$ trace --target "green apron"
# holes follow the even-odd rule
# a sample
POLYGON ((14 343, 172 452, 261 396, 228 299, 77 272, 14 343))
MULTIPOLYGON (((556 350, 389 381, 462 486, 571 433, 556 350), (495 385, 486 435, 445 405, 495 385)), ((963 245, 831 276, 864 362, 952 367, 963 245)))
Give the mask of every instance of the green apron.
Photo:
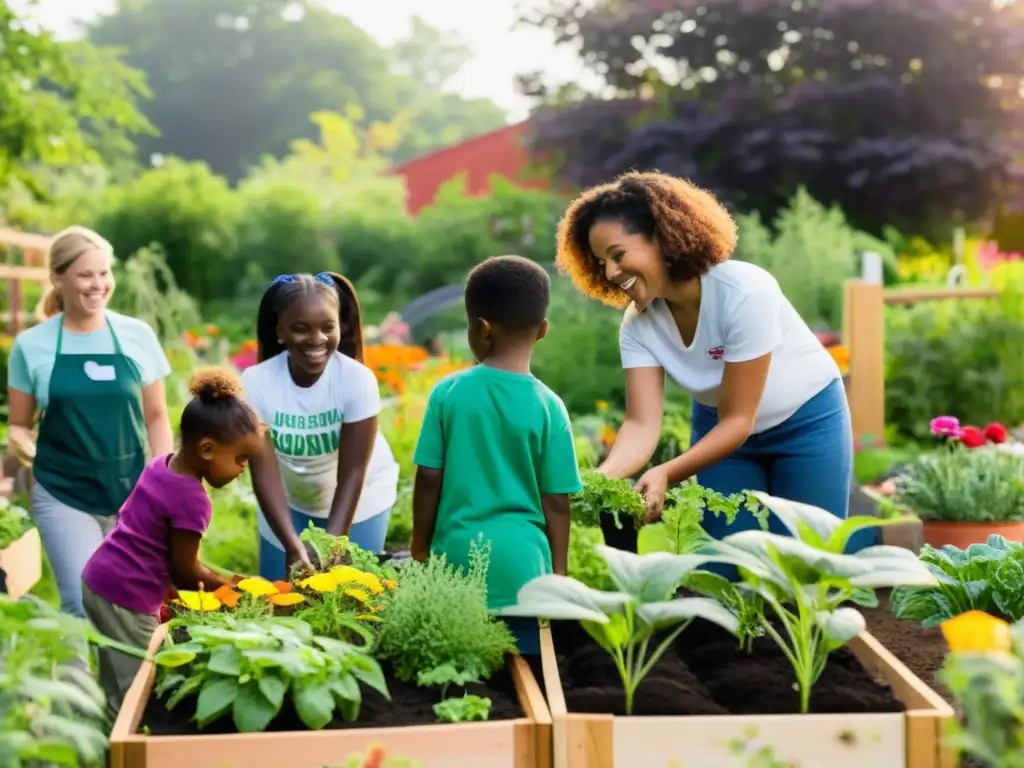
POLYGON ((34 469, 35 480, 59 501, 75 509, 95 515, 106 516, 117 514, 145 467, 147 442, 142 403, 142 381, 137 365, 124 354, 108 318, 114 349, 112 354, 62 354, 63 315, 60 320, 54 364, 49 385, 49 401, 40 423, 34 469))

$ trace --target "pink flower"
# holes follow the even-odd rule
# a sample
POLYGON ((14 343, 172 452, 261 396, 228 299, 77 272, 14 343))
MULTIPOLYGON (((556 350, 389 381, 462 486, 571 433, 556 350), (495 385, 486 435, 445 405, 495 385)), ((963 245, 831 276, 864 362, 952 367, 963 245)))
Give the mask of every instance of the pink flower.
POLYGON ((1007 430, 1001 423, 994 422, 987 425, 983 432, 985 438, 992 443, 1000 444, 1005 443, 1008 435, 1007 430))
POLYGON ((932 435, 953 438, 957 438, 961 436, 962 432, 958 418, 951 416, 940 416, 933 419, 930 423, 930 430, 932 435))
POLYGON ((981 429, 974 426, 964 426, 961 431, 960 440, 962 444, 969 448, 977 448, 985 445, 987 441, 981 429))

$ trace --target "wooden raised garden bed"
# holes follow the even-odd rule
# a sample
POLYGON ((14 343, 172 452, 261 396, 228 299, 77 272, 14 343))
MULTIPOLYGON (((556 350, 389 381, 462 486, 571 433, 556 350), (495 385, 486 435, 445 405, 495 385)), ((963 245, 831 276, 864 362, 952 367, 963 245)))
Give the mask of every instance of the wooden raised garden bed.
MULTIPOLYGON (((194 730, 188 735, 157 735, 147 722, 163 707, 151 699, 157 671, 153 662, 144 662, 125 699, 110 738, 110 768, 333 768, 344 765, 351 755, 364 753, 369 745, 385 744, 391 753, 407 758, 423 768, 550 768, 552 721, 539 684, 523 659, 510 656, 508 669, 523 716, 510 719, 454 724, 395 725, 378 727, 329 727, 321 731, 271 729, 266 732, 238 734, 212 728, 208 734, 194 730)), ((149 648, 150 656, 160 648, 167 630, 163 625, 155 634, 149 648)))
POLYGON ((31 590, 39 581, 42 575, 42 555, 41 542, 38 529, 32 527, 5 549, 0 550, 0 590, 17 599, 31 590))
POLYGON ((940 743, 946 722, 954 716, 952 708, 865 631, 832 656, 812 695, 812 714, 764 714, 760 712, 797 711, 797 693, 791 689, 792 672, 782 654, 773 653, 771 641, 755 643, 753 654, 744 659, 732 636, 715 636, 715 628, 697 622, 685 631, 638 688, 633 717, 605 713, 622 709, 622 687, 610 658, 573 623, 557 622, 541 629, 543 676, 553 722, 553 768, 746 768, 753 766, 804 768, 956 768, 954 752, 940 743), (666 715, 657 711, 673 707, 688 714, 666 715))

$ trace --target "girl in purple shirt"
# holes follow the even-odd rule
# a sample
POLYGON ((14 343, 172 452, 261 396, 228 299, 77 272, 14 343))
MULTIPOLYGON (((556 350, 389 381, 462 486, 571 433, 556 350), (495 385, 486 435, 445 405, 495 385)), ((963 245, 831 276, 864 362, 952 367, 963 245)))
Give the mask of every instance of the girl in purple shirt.
MULTIPOLYGON (((193 398, 183 410, 180 426, 181 443, 178 452, 154 458, 147 466, 120 511, 117 525, 90 559, 83 572, 83 606, 87 616, 100 632, 121 642, 145 648, 158 625, 158 613, 172 585, 178 589, 195 590, 201 586, 209 592, 228 582, 198 561, 200 542, 211 520, 212 506, 202 481, 220 489, 238 478, 245 470, 249 457, 262 449, 265 429, 255 411, 241 396, 242 386, 235 372, 221 368, 205 368, 194 373, 188 385, 193 398)), ((116 715, 141 661, 117 651, 99 649, 99 676, 112 717, 116 715)))

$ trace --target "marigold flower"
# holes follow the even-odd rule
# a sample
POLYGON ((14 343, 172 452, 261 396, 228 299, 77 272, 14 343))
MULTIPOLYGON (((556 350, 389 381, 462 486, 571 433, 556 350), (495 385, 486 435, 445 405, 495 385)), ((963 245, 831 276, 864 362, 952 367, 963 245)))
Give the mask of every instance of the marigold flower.
POLYGON ((961 614, 942 623, 940 627, 951 652, 1009 652, 1012 646, 1012 640, 1009 623, 980 610, 973 610, 961 614))
POLYGON ((252 577, 244 579, 238 583, 237 587, 248 594, 255 596, 264 596, 276 594, 279 592, 278 588, 268 580, 261 577, 252 577))
POLYGON ((329 573, 320 573, 304 579, 300 582, 300 586, 322 593, 328 593, 336 591, 340 587, 336 577, 329 573))
POLYGON ((344 590, 344 595, 351 597, 361 603, 367 603, 370 598, 369 594, 364 590, 356 588, 348 588, 344 590))
POLYGON ((200 612, 208 612, 218 610, 223 604, 213 594, 203 591, 179 591, 178 596, 179 601, 189 610, 200 612))
POLYGON ((305 598, 300 594, 293 592, 287 592, 268 595, 267 601, 276 606, 289 606, 296 605, 303 602, 305 598))
POLYGON ((225 606, 232 609, 236 607, 242 596, 229 585, 225 584, 220 587, 211 594, 225 606))

